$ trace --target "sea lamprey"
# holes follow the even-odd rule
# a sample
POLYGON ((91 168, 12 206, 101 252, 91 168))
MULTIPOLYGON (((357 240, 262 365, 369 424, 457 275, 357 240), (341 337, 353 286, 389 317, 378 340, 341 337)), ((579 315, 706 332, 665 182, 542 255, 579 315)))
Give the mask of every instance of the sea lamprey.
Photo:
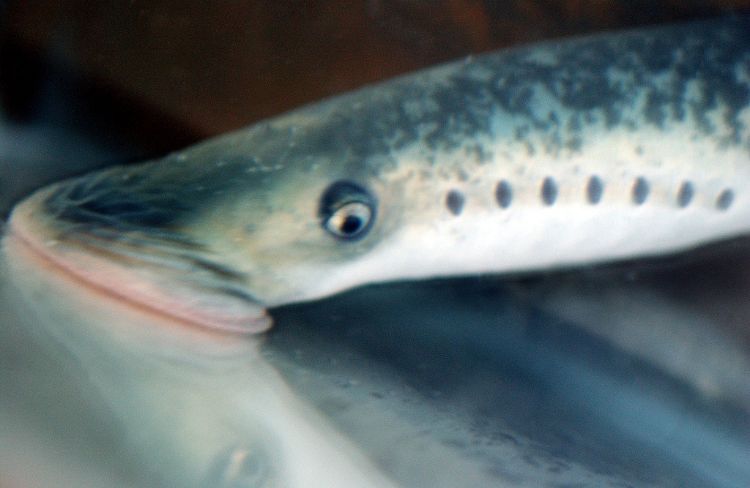
POLYGON ((748 232, 750 225, 750 21, 746 16, 554 42, 469 58, 352 92, 266 121, 151 162, 109 169, 45 187, 19 205, 11 217, 8 236, 75 281, 177 320, 228 331, 260 332, 272 324, 265 308, 325 296, 358 285, 381 281, 479 273, 517 272, 674 252, 748 232))

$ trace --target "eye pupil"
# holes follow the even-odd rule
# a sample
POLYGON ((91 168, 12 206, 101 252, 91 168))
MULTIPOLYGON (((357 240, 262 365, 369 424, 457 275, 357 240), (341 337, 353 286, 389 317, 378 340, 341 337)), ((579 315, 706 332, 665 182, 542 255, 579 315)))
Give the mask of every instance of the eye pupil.
POLYGON ((360 202, 349 202, 344 204, 339 208, 334 211, 325 223, 326 229, 338 237, 351 238, 357 237, 359 233, 363 232, 371 220, 372 216, 371 208, 360 202))
POLYGON ((350 215, 345 218, 341 227, 341 232, 349 235, 354 234, 362 228, 362 220, 358 216, 350 215))

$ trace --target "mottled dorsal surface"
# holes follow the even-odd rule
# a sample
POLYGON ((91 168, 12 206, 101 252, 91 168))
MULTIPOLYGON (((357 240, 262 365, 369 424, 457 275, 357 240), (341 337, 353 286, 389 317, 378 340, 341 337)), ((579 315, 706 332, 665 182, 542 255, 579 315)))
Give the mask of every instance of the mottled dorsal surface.
MULTIPOLYGON (((173 156, 171 160, 183 160, 196 171, 194 185, 185 188, 194 198, 217 191, 209 177, 223 175, 223 188, 233 180, 240 186, 253 182, 256 173, 269 172, 300 160, 309 161, 317 154, 329 155, 336 166, 355 167, 364 163, 373 164, 372 172, 382 171, 380 155, 387 157, 414 144, 434 152, 474 146, 480 158, 493 159, 477 141, 483 136, 508 137, 523 144, 529 153, 556 156, 565 151, 582 151, 585 139, 592 127, 635 132, 649 126, 665 131, 670 124, 691 124, 699 134, 714 137, 715 144, 743 146, 750 153, 750 131, 741 116, 750 103, 750 20, 745 17, 548 42, 537 45, 477 56, 360 90, 258 125, 251 130, 232 134, 229 139, 219 139, 188 159, 189 153, 173 156), (224 163, 214 169, 212 160, 224 163), (237 165, 244 171, 231 171, 237 165)), ((187 213, 192 205, 183 200, 179 205, 169 205, 172 219, 182 209, 187 213)), ((130 184, 143 185, 138 178, 130 184)), ((179 187, 171 190, 179 196, 179 187)))
POLYGON ((463 146, 483 134, 496 137, 500 131, 527 145, 528 151, 556 155, 565 150, 579 151, 590 126, 637 131, 646 124, 664 130, 672 123, 692 122, 702 134, 716 136, 721 144, 740 144, 750 150, 750 140, 746 124, 739 116, 750 102, 750 22, 745 16, 723 20, 550 42, 470 58, 353 94, 332 112, 328 131, 321 131, 319 142, 321 149, 345 145, 350 148, 354 156, 365 159, 379 152, 386 154, 417 143, 434 150, 446 150, 463 146), (504 127, 497 127, 498 115, 506 116, 504 127), (723 111, 720 118, 713 117, 716 110, 723 111))

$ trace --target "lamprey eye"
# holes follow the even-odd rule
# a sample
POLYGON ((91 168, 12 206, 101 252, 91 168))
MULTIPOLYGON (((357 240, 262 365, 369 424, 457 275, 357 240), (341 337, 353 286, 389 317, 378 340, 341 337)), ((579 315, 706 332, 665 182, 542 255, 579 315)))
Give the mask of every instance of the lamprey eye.
POLYGON ((370 208, 366 205, 358 202, 351 202, 343 205, 333 213, 326 222, 326 229, 334 235, 343 238, 353 238, 358 237, 369 225, 372 215, 370 208))
POLYGON ((356 183, 345 181, 337 181, 329 186, 322 194, 318 214, 324 229, 335 237, 344 240, 354 240, 364 237, 372 226, 376 216, 376 202, 372 194, 356 183))

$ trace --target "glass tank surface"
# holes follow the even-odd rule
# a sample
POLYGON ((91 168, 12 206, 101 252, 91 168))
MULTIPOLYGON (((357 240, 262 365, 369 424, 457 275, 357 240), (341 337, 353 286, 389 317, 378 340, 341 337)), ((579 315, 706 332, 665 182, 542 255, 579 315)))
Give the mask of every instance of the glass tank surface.
MULTIPOLYGON (((191 5, 163 2, 0 2, 0 199, 4 238, 0 285, 0 487, 352 487, 564 487, 750 487, 750 242, 743 232, 729 232, 671 252, 597 252, 615 257, 585 260, 587 245, 616 231, 618 219, 602 220, 598 232, 581 220, 564 221, 590 236, 576 244, 584 258, 559 265, 534 265, 551 245, 532 250, 520 233, 497 251, 524 265, 482 269, 481 249, 469 243, 491 233, 489 220, 450 256, 414 252, 414 240, 395 246, 394 271, 349 266, 344 258, 326 259, 319 278, 308 283, 305 273, 322 251, 318 241, 306 241, 298 256, 287 256, 285 220, 273 211, 242 229, 260 235, 273 224, 273 244, 271 264, 248 262, 240 240, 225 248, 215 243, 235 229, 211 222, 188 234, 148 233, 151 223, 191 229, 209 186, 221 206, 209 213, 222 223, 256 206, 227 204, 251 180, 250 200, 261 209, 283 209, 284 186, 273 178, 287 161, 254 161, 252 174, 233 174, 225 187, 202 183, 201 159, 225 172, 243 155, 242 136, 183 154, 183 147, 260 122, 247 139, 273 146, 275 122, 263 129, 266 119, 355 89, 451 61, 472 65, 485 53, 543 43, 533 62, 545 67, 569 39, 718 18, 742 19, 750 4, 741 1, 669 2, 471 1, 255 2, 191 5), (80 201, 72 214, 47 202, 15 213, 25 232, 40 234, 41 252, 12 236, 20 226, 8 220, 14 205, 50 183, 117 165, 123 168, 56 193, 80 201), (189 161, 172 193, 154 191, 135 164, 170 154, 166 163, 189 161), (115 202, 77 191, 106 186, 119 178, 138 182, 121 186, 115 202), (129 226, 128 239, 113 238, 101 217, 111 210, 129 226), (141 213, 142 189, 180 218, 141 213), (296 287, 262 280, 291 265, 298 264, 296 287), (252 316, 250 333, 222 330, 244 316, 252 316), (265 270, 250 291, 240 287, 249 268, 265 270), (69 237, 86 253, 53 254, 69 237), (434 277, 420 270, 432 266, 461 271, 434 277), (202 320, 204 305, 223 318, 202 320), (356 273, 388 276, 373 284, 356 273), (224 251, 233 261, 213 260, 224 251)), ((394 214, 387 195, 413 195, 409 186, 388 191, 389 175, 370 187, 357 184, 352 172, 334 177, 310 213, 318 231, 339 247, 368 250, 369 238, 385 236, 381 223, 394 214)), ((675 212, 699 204, 710 187, 712 212, 724 216, 742 204, 744 184, 739 175, 725 187, 693 177, 678 163, 664 167, 623 193, 631 209, 661 198, 660 180, 676 174, 675 212)), ((438 184, 435 199, 445 222, 465 222, 478 207, 469 186, 474 166, 451 159, 456 186, 438 184)), ((362 105, 377 105, 390 85, 380 85, 344 101, 302 109, 294 120, 312 132, 362 105)), ((584 209, 605 209, 615 187, 604 171, 582 166, 584 209)), ((748 103, 749 57, 734 71, 711 69, 716 85, 734 79, 743 90, 723 83, 714 102, 748 103)), ((514 211, 526 201, 520 184, 495 177, 489 197, 494 212, 514 211)), ((289 128, 289 159, 343 144, 334 129, 313 140, 289 128)), ((537 208, 558 211, 569 196, 565 178, 539 178, 537 208)), ((360 137, 338 155, 353 159, 378 149, 382 131, 358 131, 360 118, 339 125, 360 137)), ((640 227, 637 241, 648 250, 682 232, 640 227)), ((318 173, 311 169, 293 178, 291 195, 317 191, 318 173)), ((432 215, 417 205, 396 223, 416 222, 429 232, 432 215)), ((468 130, 447 117, 435 134, 453 142, 468 130)), ((447 227, 425 241, 437 249, 461 228, 447 227)), ((565 225, 541 231, 563 249, 567 236, 565 225)), ((420 107, 416 88, 390 112, 420 107)), ((479 104, 475 98, 447 98, 444 106, 479 104)), ((737 138, 747 137, 748 116, 739 114, 737 138)), ((493 165, 480 146, 469 158, 493 165)), ((672 138, 654 141, 669 156, 672 138)), ((510 90, 508 112, 524 93, 510 90)), ((622 77, 622 87, 653 80, 622 77)), ((514 176, 534 173, 515 163, 514 176)), ((390 119, 376 110, 362 117, 390 119)), ((732 114, 709 120, 718 127, 732 114)), ((581 149, 571 140, 562 152, 581 149)), ((741 159, 750 165, 746 140, 741 159)))

